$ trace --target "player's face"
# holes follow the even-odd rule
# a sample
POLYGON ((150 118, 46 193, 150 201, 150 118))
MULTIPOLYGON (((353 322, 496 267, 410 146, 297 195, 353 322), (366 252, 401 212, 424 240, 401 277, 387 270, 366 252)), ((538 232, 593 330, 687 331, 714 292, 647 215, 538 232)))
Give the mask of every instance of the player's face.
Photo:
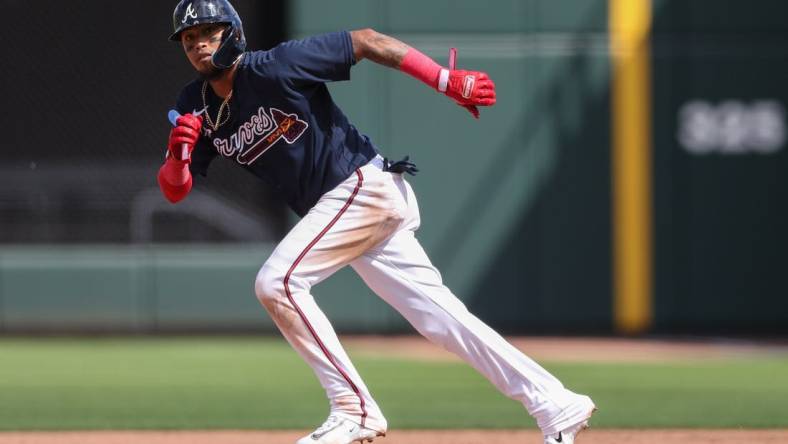
POLYGON ((227 25, 219 24, 202 24, 184 30, 181 34, 181 41, 185 52, 190 62, 197 71, 204 76, 210 77, 213 74, 218 71, 211 63, 211 57, 217 50, 221 42, 222 33, 227 25))

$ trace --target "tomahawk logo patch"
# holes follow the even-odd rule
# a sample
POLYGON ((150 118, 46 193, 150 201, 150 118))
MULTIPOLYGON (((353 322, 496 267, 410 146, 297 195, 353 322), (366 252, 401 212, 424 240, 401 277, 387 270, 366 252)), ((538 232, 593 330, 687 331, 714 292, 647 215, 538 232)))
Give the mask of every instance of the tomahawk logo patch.
POLYGON ((217 151, 222 155, 226 157, 236 156, 239 163, 248 165, 253 163, 268 150, 283 139, 287 144, 292 145, 301 137, 308 128, 308 123, 298 118, 297 114, 288 114, 276 108, 271 108, 267 111, 264 107, 260 107, 257 114, 251 117, 249 121, 240 126, 236 132, 229 139, 214 139, 213 143, 217 151))

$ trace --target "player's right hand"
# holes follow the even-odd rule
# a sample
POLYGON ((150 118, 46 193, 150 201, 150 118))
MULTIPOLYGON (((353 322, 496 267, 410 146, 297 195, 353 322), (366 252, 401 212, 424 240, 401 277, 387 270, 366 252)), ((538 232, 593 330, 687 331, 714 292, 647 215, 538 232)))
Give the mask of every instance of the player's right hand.
POLYGON ((183 161, 189 162, 191 154, 199 138, 202 125, 202 116, 196 117, 192 114, 184 114, 177 118, 175 127, 171 130, 168 143, 168 150, 172 158, 183 161))

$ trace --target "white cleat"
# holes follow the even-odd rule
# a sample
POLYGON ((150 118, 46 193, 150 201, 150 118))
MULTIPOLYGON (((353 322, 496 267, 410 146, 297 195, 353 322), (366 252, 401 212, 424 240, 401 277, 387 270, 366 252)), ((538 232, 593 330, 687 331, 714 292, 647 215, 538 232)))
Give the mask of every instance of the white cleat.
POLYGON ((544 438, 544 444, 574 444, 575 438, 580 432, 588 428, 588 420, 564 430, 560 432, 556 435, 546 436, 544 438))
POLYGON ((593 406, 584 420, 565 429, 554 435, 546 435, 544 438, 544 444, 574 444, 576 436, 589 427, 589 420, 592 414, 597 410, 595 406, 593 406))
POLYGON ((323 424, 310 434, 298 440, 296 444, 347 444, 371 442, 377 437, 383 435, 378 432, 361 426, 353 421, 331 415, 323 424))

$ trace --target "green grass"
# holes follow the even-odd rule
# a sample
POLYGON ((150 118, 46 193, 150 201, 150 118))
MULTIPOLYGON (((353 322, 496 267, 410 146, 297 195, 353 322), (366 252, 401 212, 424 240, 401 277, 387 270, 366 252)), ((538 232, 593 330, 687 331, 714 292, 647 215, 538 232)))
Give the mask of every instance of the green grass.
MULTIPOLYGON (((0 430, 110 429, 203 429, 226 428, 255 429, 310 428, 324 419, 328 403, 312 372, 282 340, 245 338, 111 339, 0 339, 0 430)), ((592 395, 600 409, 594 419, 594 427, 788 427, 788 357, 662 364, 630 364, 546 363, 546 367, 573 389, 592 395)), ((410 361, 357 356, 354 361, 384 410, 393 428, 449 428, 470 427, 511 428, 534 427, 534 422, 516 402, 504 398, 489 383, 464 364, 410 361)))

